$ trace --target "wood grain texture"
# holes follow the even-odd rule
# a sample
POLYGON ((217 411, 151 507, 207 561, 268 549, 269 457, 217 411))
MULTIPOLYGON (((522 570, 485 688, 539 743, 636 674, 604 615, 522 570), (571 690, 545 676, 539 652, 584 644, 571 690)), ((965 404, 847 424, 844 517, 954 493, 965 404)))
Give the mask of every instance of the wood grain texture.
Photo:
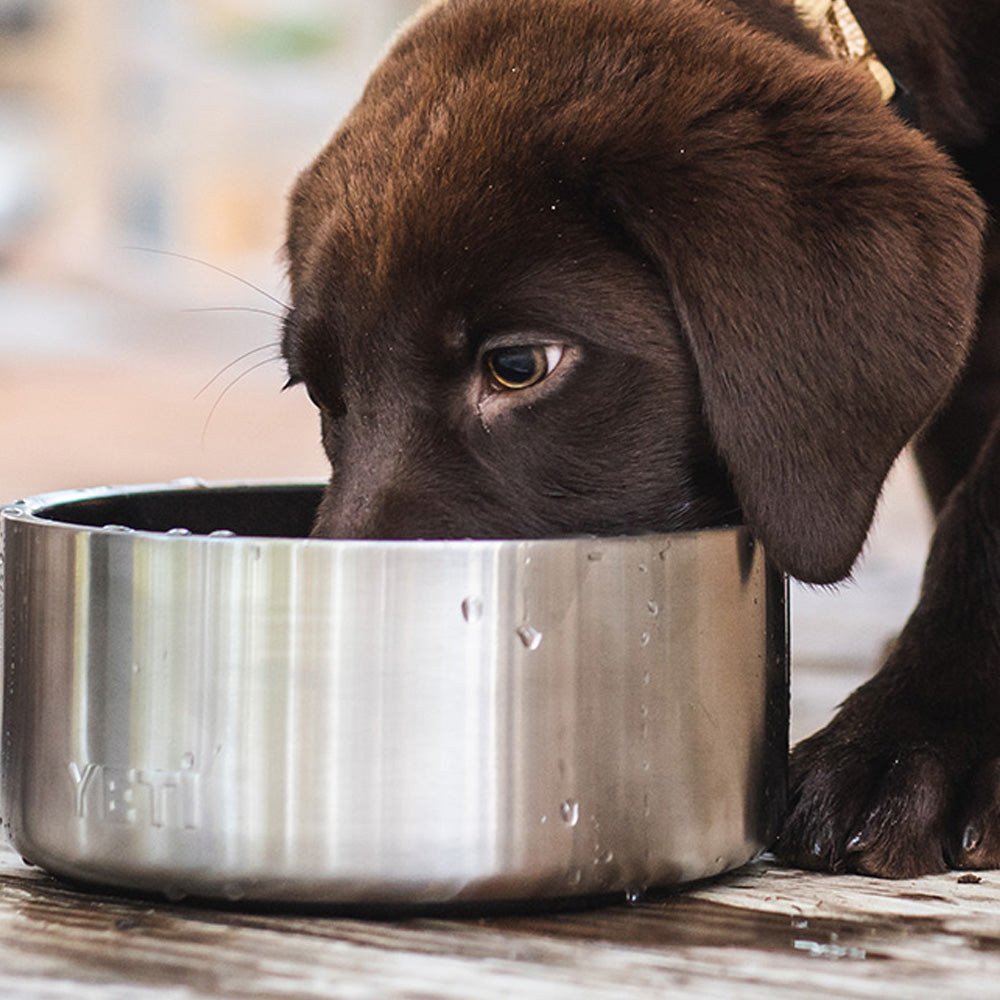
POLYGON ((1000 877, 986 873, 978 883, 962 883, 956 874, 892 883, 789 871, 761 861, 719 881, 681 893, 653 895, 633 906, 618 902, 585 910, 457 917, 446 913, 373 918, 252 912, 123 899, 71 889, 20 863, 9 851, 0 855, 0 997, 22 1000, 154 998, 397 998, 401 1000, 489 998, 652 998, 666 995, 705 998, 865 997, 907 1000, 1000 996, 1000 877))

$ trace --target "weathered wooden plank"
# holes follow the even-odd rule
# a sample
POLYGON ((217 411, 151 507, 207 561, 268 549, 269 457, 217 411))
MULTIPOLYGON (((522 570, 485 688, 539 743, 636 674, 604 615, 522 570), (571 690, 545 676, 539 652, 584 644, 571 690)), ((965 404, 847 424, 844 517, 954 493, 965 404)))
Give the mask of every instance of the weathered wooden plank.
POLYGON ((574 912, 455 918, 446 914, 381 920, 234 911, 169 905, 76 892, 8 859, 0 866, 0 996, 42 1000, 70 995, 81 1000, 132 997, 391 998, 544 997, 649 998, 672 994, 701 998, 881 997, 885 1000, 1000 995, 1000 879, 987 875, 979 884, 962 884, 952 875, 895 883, 793 872, 760 863, 719 882, 679 894, 654 896, 636 906, 618 905, 574 912))

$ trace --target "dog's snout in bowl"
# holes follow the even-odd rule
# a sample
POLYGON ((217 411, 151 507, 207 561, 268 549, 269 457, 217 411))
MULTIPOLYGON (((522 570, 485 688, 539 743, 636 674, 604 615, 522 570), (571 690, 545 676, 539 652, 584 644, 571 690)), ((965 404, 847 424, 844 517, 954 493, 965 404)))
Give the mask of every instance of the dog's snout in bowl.
MULTIPOLYGON (((315 273, 300 279, 282 342, 291 377, 304 383, 321 412, 323 442, 333 470, 314 529, 324 537, 540 537, 585 533, 609 535, 693 529, 740 520, 740 507, 711 439, 690 354, 676 328, 673 305, 643 266, 616 248, 613 240, 566 220, 544 220, 528 244, 517 234, 495 233, 476 261, 490 272, 451 288, 456 269, 430 257, 423 265, 431 272, 439 263, 442 275, 396 271, 385 277, 384 304, 369 305, 378 289, 369 281, 374 237, 345 223, 329 232, 320 219, 292 218, 297 238, 317 224, 327 237, 315 251, 316 271, 336 288, 336 296, 318 298, 315 273), (438 297, 461 295, 459 307, 444 311, 438 297)), ((445 247, 466 241, 465 230, 481 223, 448 210, 437 221, 436 242, 445 247)), ((518 215, 516 202, 478 208, 495 220, 518 215)), ((300 182, 304 189, 322 182, 312 173, 300 182)), ((350 173, 353 165, 337 161, 336 168, 350 173)))
POLYGON ((52 494, 3 509, 6 588, 3 820, 17 850, 49 871, 80 881, 179 897, 333 904, 519 900, 610 893, 687 882, 742 864, 771 842, 783 804, 788 712, 785 585, 742 527, 628 537, 419 541, 306 538, 323 488, 316 484, 186 484, 52 494))

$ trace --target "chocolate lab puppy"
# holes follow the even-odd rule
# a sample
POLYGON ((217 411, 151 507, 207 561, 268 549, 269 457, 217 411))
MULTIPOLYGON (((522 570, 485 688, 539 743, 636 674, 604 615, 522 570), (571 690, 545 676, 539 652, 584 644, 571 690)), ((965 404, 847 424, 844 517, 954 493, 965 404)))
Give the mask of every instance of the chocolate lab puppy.
POLYGON ((359 104, 293 189, 287 242, 292 300, 283 343, 292 382, 304 382, 318 407, 333 474, 318 511, 316 534, 355 537, 525 536, 687 530, 744 518, 777 566, 804 581, 828 583, 848 575, 862 547, 884 478, 899 451, 913 438, 939 522, 920 603, 880 672, 848 700, 831 724, 793 752, 790 811, 777 847, 784 858, 806 866, 893 876, 1000 864, 1000 439, 989 431, 1000 402, 1000 240, 983 207, 997 202, 1000 142, 1000 10, 993 0, 854 0, 854 15, 881 60, 841 61, 843 3, 773 0, 446 0, 432 4, 404 31, 374 73, 359 104), (988 263, 977 309, 983 247, 988 263))

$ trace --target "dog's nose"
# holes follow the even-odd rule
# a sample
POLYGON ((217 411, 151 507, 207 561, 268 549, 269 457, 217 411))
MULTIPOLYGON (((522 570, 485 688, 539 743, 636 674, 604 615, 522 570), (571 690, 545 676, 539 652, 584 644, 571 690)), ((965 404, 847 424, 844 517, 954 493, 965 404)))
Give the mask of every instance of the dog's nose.
POLYGON ((312 533, 313 537, 371 539, 441 538, 456 537, 445 506, 427 497, 421 497, 407 490, 390 487, 377 491, 355 491, 339 488, 333 481, 325 492, 317 513, 312 533))
POLYGON ((372 503, 370 496, 356 496, 347 501, 336 488, 328 486, 317 512, 312 531, 313 537, 337 538, 373 538, 370 514, 372 503))

